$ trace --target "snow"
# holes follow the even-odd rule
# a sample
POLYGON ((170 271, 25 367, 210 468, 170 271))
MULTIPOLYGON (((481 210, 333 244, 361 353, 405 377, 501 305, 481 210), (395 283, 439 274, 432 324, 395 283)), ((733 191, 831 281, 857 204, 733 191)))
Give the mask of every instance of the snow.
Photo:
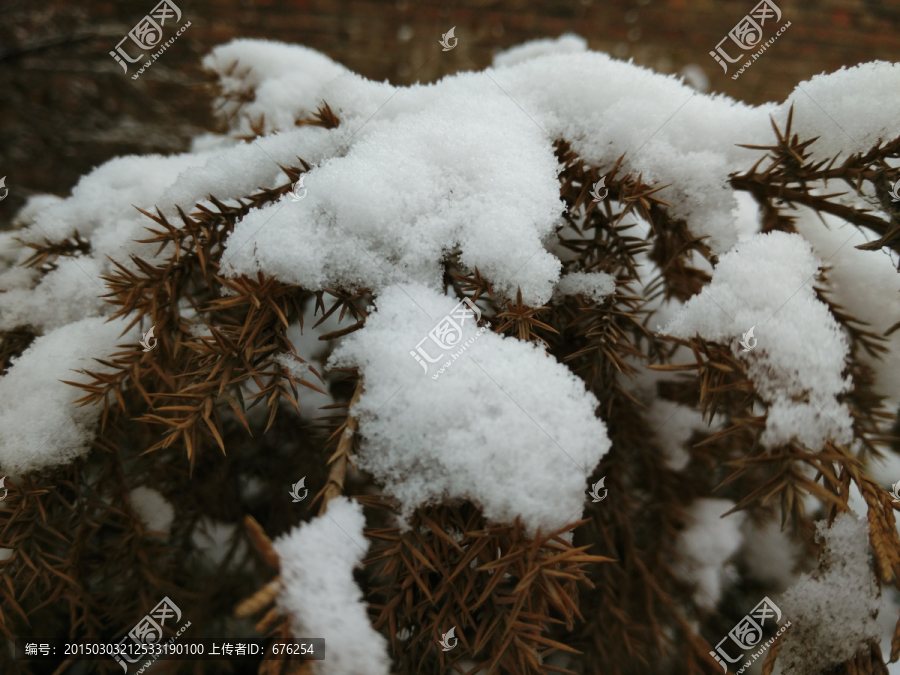
MULTIPOLYGON (((94 249, 101 245, 104 253, 115 254, 120 247, 114 241, 117 235, 131 235, 136 222, 146 225, 155 225, 135 210, 134 205, 152 211, 156 201, 165 188, 173 184, 184 169, 204 161, 205 155, 191 155, 186 153, 167 157, 159 155, 129 156, 114 158, 83 177, 72 190, 72 195, 67 199, 48 204, 35 213, 29 214, 35 219, 35 225, 17 233, 20 239, 42 243, 44 236, 56 242, 73 236, 76 231, 90 240, 94 249)), ((184 204, 188 209, 194 204, 184 204)), ((147 232, 133 232, 143 235, 147 232)))
MULTIPOLYGON (((221 111, 223 117, 229 118, 239 111, 240 115, 232 128, 248 133, 252 122, 256 122, 264 116, 266 131, 294 129, 295 120, 309 118, 322 103, 327 92, 341 85, 334 80, 349 80, 355 93, 362 89, 368 90, 383 102, 385 90, 389 93, 392 87, 385 84, 370 83, 317 51, 305 47, 264 40, 240 39, 215 47, 203 60, 203 67, 216 73, 223 95, 230 97, 252 92, 255 100, 240 108, 229 98, 221 97, 214 103, 214 108, 221 111), (237 67, 230 69, 235 62, 237 67)), ((328 99, 329 104, 334 107, 336 103, 328 99)))
MULTIPOLYGON (((711 284, 687 302, 653 300, 662 331, 685 339, 698 334, 731 347, 768 406, 762 445, 772 447, 795 440, 817 450, 828 438, 844 439, 852 418, 838 397, 849 389, 847 339, 813 290, 819 266, 828 263, 831 297, 881 333, 900 316, 900 279, 887 256, 854 249, 866 237, 825 214, 826 229, 813 214, 798 211, 797 234, 759 234, 759 211, 751 198, 728 187, 729 173, 749 168, 761 155, 737 144, 771 145, 770 115, 782 129, 794 105, 793 133, 818 139, 810 149, 819 158, 860 151, 900 133, 896 112, 900 65, 878 62, 814 76, 780 104, 752 106, 703 92, 701 72, 684 70, 688 83, 588 50, 584 38, 568 35, 521 45, 496 55, 493 68, 449 76, 434 84, 402 87, 367 80, 312 49, 261 40, 238 40, 217 47, 203 61, 221 80, 218 114, 229 121, 229 134, 197 136, 186 154, 114 158, 81 179, 68 198, 31 196, 0 243, 0 331, 27 325, 40 335, 0 381, 0 469, 17 474, 63 464, 88 453, 101 408, 73 405, 82 392, 59 381, 82 379, 73 369, 107 370, 96 362, 140 335, 137 326, 120 338, 127 321, 104 321, 115 309, 99 297, 110 257, 130 267, 130 254, 153 260, 157 246, 137 243, 154 224, 134 208, 159 209, 177 225, 176 204, 187 211, 213 194, 227 203, 288 182, 280 167, 310 162, 304 200, 284 198, 244 216, 226 246, 223 275, 266 273, 313 291, 333 287, 371 289, 375 305, 364 329, 339 340, 332 355, 317 336, 348 324, 290 329, 291 339, 309 364, 360 368, 366 387, 353 412, 360 419, 360 465, 400 502, 404 520, 422 505, 471 499, 495 523, 521 519, 531 532, 557 529, 582 515, 589 474, 609 449, 605 423, 595 415, 599 402, 569 370, 535 346, 464 324, 459 340, 425 371, 410 354, 430 332, 459 302, 444 294, 444 262, 455 252, 465 270, 479 270, 503 299, 521 290, 525 303, 535 306, 579 293, 599 304, 615 291, 615 278, 603 272, 559 272, 572 257, 553 244, 564 214, 553 142, 565 138, 586 162, 607 171, 624 153, 623 171, 665 188, 659 194, 719 258, 711 284), (16 243, 68 239, 77 232, 91 242, 91 253, 59 260, 45 275, 20 265, 32 252, 16 243), (342 123, 335 129, 295 125, 327 102, 342 123), (738 342, 753 327, 758 344, 748 353, 738 342), (260 124, 266 135, 243 141, 260 124)), ((277 540, 285 588, 278 604, 291 615, 296 633, 328 638, 330 658, 313 666, 325 673, 387 673, 386 641, 372 629, 352 574, 368 547, 361 507, 338 497, 325 515, 277 540)), ((847 513, 819 532, 827 540, 822 569, 801 578, 780 603, 793 626, 781 655, 786 675, 838 662, 874 634, 875 586, 868 564, 864 526, 847 513)), ((782 587, 790 583, 796 549, 773 523, 757 529, 740 513, 721 518, 733 502, 702 498, 691 505, 678 548, 700 604, 711 608, 722 599, 728 560, 739 556, 749 578, 782 587)), ((652 385, 670 374, 642 375, 625 387, 649 387, 647 420, 671 470, 682 470, 691 457, 684 446, 695 431, 713 432, 696 410, 658 399, 652 385)), ((204 518, 193 541, 205 563, 221 563, 236 531, 234 524, 204 518)), ((168 533, 175 513, 158 492, 143 486, 130 492, 133 508, 148 528, 168 533)), ((896 332, 884 361, 870 360, 890 409, 900 407, 900 335, 896 332)), ((298 401, 306 418, 334 399, 300 386, 298 401)), ((308 375, 307 366, 279 357, 296 378, 308 375)), ((645 282, 657 270, 641 255, 645 282)), ((854 486, 850 506, 865 508, 854 486)), ((850 195, 847 203, 867 205, 866 199, 850 195)))
MULTIPOLYGON (((797 221, 797 229, 810 243, 820 259, 827 260, 828 296, 859 320, 870 324, 865 329, 882 336, 900 316, 900 277, 890 256, 876 252, 859 250, 855 247, 870 240, 859 230, 828 214, 822 214, 827 226, 826 228, 814 213, 803 211, 797 221), (874 294, 870 289, 880 289, 874 294)), ((876 393, 887 397, 887 409, 894 411, 900 406, 900 330, 889 336, 885 345, 891 350, 877 359, 862 351, 860 358, 874 369, 876 393)), ((829 192, 851 191, 845 184, 829 183, 829 192)), ((859 208, 872 206, 860 199, 859 208)))
POLYGON ((896 93, 900 88, 900 64, 881 61, 876 61, 843 68, 831 73, 814 75, 810 80, 801 82, 781 106, 778 117, 786 118, 787 111, 794 105, 794 121, 792 132, 800 135, 801 140, 820 137, 810 148, 815 157, 823 159, 842 153, 839 163, 849 155, 867 151, 880 140, 887 141, 900 136, 900 122, 896 114, 896 93))
POLYGON ((136 341, 137 328, 119 338, 128 321, 118 320, 107 323, 103 318, 87 318, 55 329, 36 339, 23 354, 12 362, 12 367, 0 380, 0 466, 4 472, 19 474, 46 467, 65 464, 84 455, 89 451, 102 410, 100 406, 76 406, 75 402, 84 392, 59 380, 82 382, 90 381, 87 376, 74 373, 72 369, 89 369, 98 372, 111 372, 109 368, 94 361, 94 357, 104 358, 115 351, 118 344, 136 341))
POLYGON ((144 486, 140 486, 130 491, 129 496, 132 506, 140 519, 148 529, 154 532, 164 533, 167 537, 170 533, 175 514, 174 508, 157 490, 144 486))
POLYGON ((615 278, 605 272, 594 272, 590 273, 580 272, 572 272, 563 275, 558 282, 554 291, 554 300, 558 300, 565 296, 570 296, 581 293, 592 300, 597 304, 601 304, 607 297, 615 292, 616 288, 615 278))
MULTIPOLYGON (((497 55, 497 67, 482 73, 461 73, 431 85, 402 88, 366 80, 311 49, 262 40, 238 40, 216 47, 203 63, 219 75, 224 94, 251 94, 240 103, 222 98, 217 103, 220 114, 233 120, 232 133, 240 136, 261 119, 269 135, 248 143, 207 135, 197 139, 191 154, 115 158, 81 180, 69 199, 31 198, 25 209, 38 221, 18 233, 29 241, 70 237, 76 228, 91 240, 97 271, 108 271, 107 254, 125 263, 132 252, 152 258, 154 247, 130 243, 150 224, 131 204, 173 215, 175 203, 187 209, 211 193, 227 201, 285 180, 277 165, 296 164, 298 155, 313 163, 308 198, 294 204, 286 200, 245 217, 228 248, 232 273, 262 269, 321 286, 339 281, 379 289, 391 280, 413 280, 436 287, 440 257, 455 246, 461 247, 464 265, 479 268, 500 291, 512 296, 520 284, 527 303, 547 302, 560 266, 543 246, 563 207, 551 194, 557 189, 551 140, 566 137, 587 161, 607 167, 625 151, 625 170, 643 173, 645 181, 674 183, 659 195, 672 203, 674 216, 687 218, 696 235, 707 235, 715 253, 725 253, 741 233, 731 215, 739 202, 726 184, 728 172, 745 167, 758 155, 735 144, 770 142, 769 114, 783 124, 789 103, 756 107, 696 92, 682 82, 586 49, 584 39, 569 34, 555 40, 536 41, 497 55), (343 122, 335 130, 293 125, 327 101, 343 122)), ((812 78, 792 95, 799 118, 815 120, 809 134, 823 132, 808 97, 837 111, 833 116, 863 147, 878 137, 896 132, 886 89, 877 87, 875 114, 860 114, 864 99, 844 92, 869 90, 871 81, 897 78, 897 67, 879 62, 812 78)), ((97 310, 78 284, 57 304, 85 308, 88 316, 97 310)), ((833 144, 851 143, 843 134, 830 133, 833 144)))
MULTIPOLYGON (((432 85, 384 90, 330 66, 302 87, 285 84, 290 67, 272 68, 276 53, 301 69, 319 61, 307 49, 241 40, 209 57, 220 70, 240 55, 241 85, 228 78, 228 88, 251 87, 257 98, 234 112, 251 120, 263 117, 272 129, 293 129, 293 120, 326 100, 345 123, 332 131, 308 127, 277 136, 284 147, 292 147, 297 134, 303 134, 304 156, 316 165, 304 181, 310 193, 298 203, 281 202, 248 215, 238 227, 229 246, 227 272, 252 274, 260 268, 298 283, 358 285, 378 289, 394 280, 414 280, 435 287, 443 252, 459 245, 465 266, 479 268, 503 294, 514 295, 517 285, 530 305, 548 301, 560 267, 542 246, 562 212, 551 140, 568 138, 587 160, 607 167, 622 152, 653 149, 625 162, 628 170, 643 171, 647 180, 663 180, 679 185, 665 191, 676 215, 688 218, 699 234, 708 234, 715 249, 722 253, 737 240, 736 228, 727 224, 736 199, 725 183, 728 172, 748 163, 753 156, 734 143, 766 141, 771 132, 766 114, 775 108, 757 108, 699 94, 676 80, 591 52, 552 53, 483 73, 462 73, 432 85), (691 113, 667 129, 664 122, 675 112, 672 101, 691 102, 691 113), (322 152, 323 137, 330 137, 335 156, 322 152), (712 130, 703 118, 709 116, 723 119, 712 130), (686 171, 693 176, 690 185, 681 180, 686 171), (510 199, 511 195, 528 195, 528 199, 510 199)), ((576 44, 572 36, 553 44, 576 44)))
MULTIPOLYGON (((110 257, 133 268, 128 256, 133 253, 152 260, 159 245, 133 243, 134 239, 144 239, 150 235, 146 228, 156 224, 136 210, 135 205, 153 213, 157 204, 166 206, 163 211, 176 218, 174 205, 178 202, 188 210, 209 192, 209 186, 192 201, 174 202, 163 196, 165 189, 177 181, 187 167, 206 163, 209 154, 164 156, 157 155, 120 157, 109 161, 82 178, 68 199, 28 200, 23 220, 28 226, 14 234, 24 242, 44 244, 45 240, 62 241, 74 237, 76 232, 91 243, 91 255, 57 259, 58 269, 47 274, 41 280, 9 276, 12 270, 0 276, 0 289, 22 289, 0 300, 3 327, 23 316, 31 305, 34 315, 26 322, 42 331, 70 323, 81 317, 112 313, 114 308, 98 299, 106 291, 100 276, 111 269, 110 257), (26 290, 36 283, 32 295, 26 290)), ((6 256, 16 255, 16 264, 23 262, 34 251, 18 245, 7 251, 6 256)))
MULTIPOLYGON (((766 141, 771 133, 767 116, 775 106, 757 108, 699 94, 677 80, 582 49, 584 42, 570 35, 555 42, 529 46, 507 66, 482 73, 462 73, 432 85, 395 89, 348 74, 336 63, 314 72, 323 57, 303 48, 245 39, 216 49, 207 61, 220 72, 238 57, 242 66, 226 79, 226 90, 253 90, 255 100, 233 110, 245 134, 250 121, 264 118, 267 130, 294 129, 293 122, 327 101, 343 123, 332 132, 308 127, 277 136, 283 145, 317 165, 308 177, 309 197, 295 204, 277 205, 248 216, 233 237, 232 251, 243 248, 230 271, 251 273, 259 267, 325 283, 322 256, 330 256, 330 275, 340 274, 343 281, 377 287, 407 271, 423 283, 433 282, 436 253, 460 245, 466 266, 476 266, 509 295, 516 290, 508 277, 527 261, 529 267, 515 279, 530 303, 546 302, 559 271, 540 243, 562 212, 558 198, 549 202, 551 191, 558 191, 552 158, 552 138, 568 138, 587 160, 609 167, 617 156, 627 151, 626 170, 643 171, 646 179, 676 184, 663 195, 673 203, 675 215, 687 217, 699 234, 708 234, 716 251, 723 252, 736 241, 736 230, 727 224, 736 199, 724 183, 729 172, 747 164, 754 156, 734 144, 766 141), (670 127, 665 122, 688 100, 691 110, 670 127), (304 70, 317 73, 298 85, 286 80, 304 70), (302 246, 306 252, 301 264, 288 264, 302 246), (321 153, 322 137, 331 138, 332 153, 321 153), (497 260, 506 258, 516 264, 497 270, 497 260), (504 246, 524 249, 503 256, 504 246), (721 121, 711 129, 705 120, 711 117, 721 121), (304 141, 302 148, 293 142, 300 133, 304 141), (693 176, 689 186, 682 179, 685 172, 693 176), (372 252, 377 266, 361 251, 372 252), (527 200, 509 198, 513 195, 529 195, 527 200), (420 256, 410 262, 407 250, 420 256), (646 144, 638 159, 630 157, 646 144), (345 154, 338 150, 352 140, 345 154), (338 262, 348 269, 333 271, 338 262), (491 269, 482 259, 495 260, 491 269)), ((274 160, 278 150, 264 149, 274 160)))
MULTIPOLYGON (((192 152, 174 156, 123 157, 110 161, 82 179, 68 199, 31 198, 25 208, 37 222, 17 233, 29 241, 71 236, 76 228, 91 240, 94 265, 79 259, 91 276, 109 270, 107 254, 127 264, 129 253, 152 257, 156 248, 129 242, 144 235, 150 222, 132 207, 159 208, 172 217, 176 203, 187 209, 210 194, 229 201, 285 180, 277 164, 296 164, 298 155, 313 163, 307 198, 296 203, 286 200, 247 215, 230 241, 225 268, 233 274, 261 269, 315 288, 338 283, 381 289, 387 283, 414 281, 438 288, 441 256, 458 245, 467 268, 478 267, 502 293, 512 296, 520 285, 529 304, 546 303, 558 279, 559 263, 544 247, 561 213, 551 140, 566 137, 587 161, 606 167, 626 151, 625 170, 643 172, 645 180, 674 184, 659 195, 672 203, 674 216, 688 218, 696 235, 707 235, 715 253, 725 253, 742 232, 732 215, 739 202, 726 184, 728 172, 745 166, 758 155, 735 144, 770 142, 769 113, 783 123, 786 106, 747 106, 724 97, 699 94, 678 80, 587 50, 583 39, 571 35, 524 45, 497 55, 497 68, 481 73, 461 73, 431 85, 399 88, 366 80, 309 48, 260 40, 239 40, 215 48, 203 64, 219 74, 225 94, 252 93, 252 102, 219 101, 220 113, 234 120, 232 132, 240 136, 263 117, 268 135, 248 143, 207 135, 197 139, 192 152), (294 126, 295 119, 308 117, 326 100, 342 120, 337 130, 294 126)), ((870 122, 854 108, 863 97, 840 98, 847 86, 865 87, 871 78, 896 76, 891 64, 872 64, 813 79, 806 88, 845 107, 859 138, 872 138, 892 128, 886 112, 870 122)), ((59 290, 57 308, 36 319, 50 328, 69 320, 78 307, 89 317, 101 309, 81 284, 57 288, 46 278, 35 292, 45 298, 59 290)), ((8 300, 15 318, 28 293, 8 300)))
POLYGON ((346 153, 312 169, 305 177, 306 197, 294 203, 286 199, 253 212, 239 223, 227 246, 225 273, 255 275, 259 268, 284 280, 311 288, 341 285, 379 290, 394 282, 418 281, 439 290, 442 277, 441 261, 449 248, 460 246, 462 264, 489 276, 499 291, 513 296, 520 286, 526 303, 539 304, 549 299, 561 265, 542 245, 562 210, 557 177, 557 162, 544 134, 488 79, 475 82, 460 81, 461 90, 442 103, 390 123, 369 123, 366 136, 358 139, 346 153), (514 194, 527 194, 529 199, 509 199, 514 194))
POLYGON ((662 331, 675 337, 688 338, 698 334, 708 340, 731 345, 735 356, 742 361, 759 394, 769 405, 763 444, 772 447, 796 439, 817 450, 828 438, 845 439, 851 426, 850 410, 835 398, 850 387, 850 381, 843 373, 849 349, 846 338, 825 304, 815 298, 814 279, 820 264, 806 241, 800 235, 772 232, 757 235, 739 244, 719 260, 710 283, 702 293, 691 298, 662 331), (753 327, 757 346, 749 352, 740 347, 741 339, 753 327))
POLYGON ((697 584, 694 600, 701 607, 714 608, 721 598, 726 580, 724 569, 725 563, 736 553, 742 542, 741 526, 746 516, 744 512, 736 512, 724 518, 721 516, 735 506, 733 502, 723 499, 701 498, 694 501, 687 509, 688 521, 677 542, 677 549, 684 565, 675 567, 683 581, 697 584))
POLYGON ((513 66, 534 58, 551 54, 566 54, 583 52, 587 50, 587 41, 578 35, 570 34, 565 34, 557 38, 532 40, 525 43, 497 53, 493 58, 493 64, 496 68, 513 66))
POLYGON ((779 602, 784 616, 792 622, 791 630, 785 635, 779 656, 783 675, 813 675, 850 658, 869 640, 881 638, 876 618, 880 603, 878 585, 871 569, 866 520, 849 513, 841 513, 829 529, 825 520, 817 523, 817 541, 825 540, 819 568, 801 576, 793 586, 786 591, 779 602))
POLYGON ((274 360, 284 367, 291 375, 295 380, 303 380, 309 377, 316 377, 310 373, 309 365, 298 361, 291 354, 279 354, 274 360))
POLYGON ((11 288, 5 293, 0 293, 0 330, 10 330, 27 325, 39 332, 56 329, 75 322, 82 318, 103 316, 109 306, 100 296, 105 292, 100 275, 100 267, 92 257, 81 256, 77 258, 58 258, 57 269, 49 271, 34 289, 26 287, 11 288), (56 300, 63 296, 70 301, 62 304, 56 300))
MULTIPOLYGON (((471 344, 456 361, 450 357, 460 349, 450 349, 425 373, 410 353, 458 302, 422 286, 388 287, 377 299, 377 311, 369 315, 365 328, 347 337, 331 357, 330 366, 360 367, 365 379, 365 390, 353 412, 360 417, 361 450, 357 466, 372 473, 388 492, 401 502, 404 518, 421 505, 465 498, 480 504, 489 520, 511 523, 518 515, 529 529, 555 530, 581 516, 589 474, 610 447, 604 423, 593 414, 599 402, 569 370, 533 345, 487 331, 475 339, 477 329, 471 319, 464 323, 458 345, 471 344), (451 364, 435 381, 432 376, 445 360, 451 364)), ((428 339, 427 353, 437 359, 438 347, 428 339)))
POLYGON ((385 638, 373 629, 368 618, 362 592, 354 581, 353 570, 363 560, 369 545, 363 533, 365 521, 361 505, 342 496, 329 502, 326 513, 274 540, 273 545, 280 559, 280 572, 283 588, 277 599, 278 608, 290 617, 293 635, 323 637, 326 643, 327 655, 326 661, 312 661, 314 669, 319 675, 387 675, 390 665, 385 638))
POLYGON ((776 109, 769 104, 755 108, 724 97, 703 95, 673 76, 664 76, 599 53, 586 52, 578 54, 553 54, 487 73, 552 138, 565 137, 586 162, 610 169, 620 155, 627 154, 622 166, 626 172, 642 173, 644 182, 672 185, 657 195, 672 205, 672 213, 689 221, 694 234, 710 236, 709 242, 715 253, 723 253, 736 242, 736 234, 729 215, 736 204, 733 191, 726 186, 727 174, 752 162, 757 155, 735 143, 768 143, 772 132, 767 116, 776 109))

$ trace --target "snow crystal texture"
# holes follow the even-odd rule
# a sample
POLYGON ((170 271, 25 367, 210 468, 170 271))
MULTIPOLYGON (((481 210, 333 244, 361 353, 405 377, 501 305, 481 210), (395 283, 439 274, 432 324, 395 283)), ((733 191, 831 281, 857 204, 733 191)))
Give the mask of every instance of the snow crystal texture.
POLYGON ((722 256, 714 271, 711 283, 699 294, 690 299, 662 332, 681 338, 690 338, 698 334, 708 340, 731 345, 736 356, 742 360, 760 395, 770 405, 762 441, 768 448, 798 439, 811 448, 819 448, 828 438, 845 439, 851 427, 850 411, 835 398, 850 387, 850 381, 843 373, 849 348, 846 338, 826 305, 816 298, 813 286, 820 263, 805 240, 797 234, 772 232, 753 236, 722 256), (745 335, 750 352, 740 345, 745 335))
POLYGON ((329 502, 326 513, 296 528, 274 541, 273 545, 280 558, 283 588, 277 600, 279 608, 291 618, 293 635, 325 638, 327 653, 326 660, 312 662, 317 675, 387 675, 389 668, 386 639, 371 627, 363 600, 363 594, 353 579, 353 570, 363 559, 369 545, 363 534, 365 523, 361 505, 341 496, 329 502))
POLYGON ((404 517, 423 504, 464 498, 480 504, 489 520, 510 523, 518 516, 529 529, 555 530, 581 517, 589 475, 610 446, 604 423, 593 414, 599 402, 576 376, 537 346, 486 331, 480 334, 471 317, 463 323, 460 340, 443 354, 427 334, 453 310, 457 302, 418 285, 386 288, 363 329, 349 336, 332 356, 332 366, 360 367, 365 379, 365 391, 353 412, 360 418, 361 450, 359 467, 370 472, 402 503, 404 517), (425 337, 425 352, 438 360, 426 372, 410 354, 425 337), (447 371, 432 379, 442 365, 447 371))
POLYGON ((64 464, 87 453, 95 434, 101 411, 99 406, 78 406, 74 403, 84 392, 59 380, 79 382, 88 381, 87 376, 71 372, 75 369, 88 369, 97 372, 111 372, 109 368, 94 361, 94 357, 104 357, 116 351, 116 344, 135 341, 137 329, 133 328, 120 339, 120 335, 128 321, 118 320, 107 323, 103 318, 86 318, 54 330, 36 339, 20 357, 12 362, 12 367, 0 380, 0 471, 18 474, 45 467, 64 464))
POLYGON ((817 541, 824 539, 824 548, 818 570, 802 575, 793 586, 786 591, 779 602, 783 615, 793 624, 785 636, 779 657, 783 675, 813 675, 850 658, 866 642, 881 637, 876 619, 879 605, 879 591, 870 563, 867 521, 848 513, 841 513, 829 529, 825 520, 817 523, 817 541))

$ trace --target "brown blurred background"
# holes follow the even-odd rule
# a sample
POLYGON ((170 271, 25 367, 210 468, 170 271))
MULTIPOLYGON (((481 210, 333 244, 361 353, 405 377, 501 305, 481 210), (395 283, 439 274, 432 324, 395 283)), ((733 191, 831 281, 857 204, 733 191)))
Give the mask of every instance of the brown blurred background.
POLYGON ((65 196, 80 177, 111 157, 124 154, 171 153, 188 149, 190 136, 216 127, 210 112, 209 78, 199 69, 200 58, 216 45, 240 37, 266 38, 311 46, 368 78, 399 84, 431 82, 450 72, 487 67, 496 51, 533 39, 575 32, 588 40, 590 47, 666 73, 678 73, 688 65, 700 66, 709 82, 709 90, 752 103, 783 100, 799 82, 816 74, 876 59, 900 62, 900 0, 775 0, 792 26, 735 82, 707 54, 758 0, 577 0, 573 1, 473 0, 175 0, 192 26, 136 82, 107 54, 135 23, 156 5, 157 0, 0 0, 0 177, 6 176, 7 198, 0 203, 0 227, 7 224, 28 195, 44 192, 65 196), (452 26, 464 47, 434 58, 440 36, 452 26))

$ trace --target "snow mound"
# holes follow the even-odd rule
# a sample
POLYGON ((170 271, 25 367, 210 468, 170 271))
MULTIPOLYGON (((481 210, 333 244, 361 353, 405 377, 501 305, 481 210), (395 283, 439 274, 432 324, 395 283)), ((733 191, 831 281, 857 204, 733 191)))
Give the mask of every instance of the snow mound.
POLYGON ((810 80, 801 82, 780 107, 778 117, 785 119, 789 108, 794 105, 794 121, 792 132, 800 135, 800 140, 820 137, 809 149, 818 157, 827 158, 842 152, 844 160, 849 154, 866 152, 880 140, 886 141, 900 136, 900 122, 896 113, 897 107, 896 92, 900 90, 900 64, 881 61, 876 61, 843 68, 832 73, 815 75, 810 80))
POLYGON ((849 410, 835 398, 850 387, 850 379, 843 375, 849 348, 846 338, 826 305, 816 298, 813 283, 819 264, 808 243, 800 235, 772 232, 753 236, 722 256, 714 271, 711 283, 699 294, 691 298, 662 332, 685 339, 698 334, 708 340, 731 345, 736 356, 742 360, 759 393, 770 406, 762 443, 770 448, 796 439, 817 450, 829 438, 844 439, 852 423, 849 410), (743 338, 752 351, 747 351, 740 345, 743 338))
POLYGON ((494 67, 507 67, 516 65, 530 59, 551 54, 562 54, 583 52, 587 50, 587 41, 578 35, 566 34, 557 38, 541 39, 533 40, 500 52, 494 55, 493 60, 494 67))
POLYGON ((74 373, 72 369, 87 369, 108 374, 112 370, 93 360, 97 356, 103 357, 116 351, 117 343, 135 341, 137 329, 133 328, 120 339, 121 332, 129 324, 125 319, 108 322, 101 318, 87 318, 56 329, 39 338, 18 358, 13 361, 10 370, 0 380, 0 469, 15 474, 67 463, 89 451, 102 410, 100 406, 77 406, 74 402, 84 394, 81 390, 60 381, 89 381, 86 376, 74 373))
POLYGON ((489 520, 511 523, 518 516, 530 530, 555 530, 581 516, 589 474, 610 447, 604 423, 593 414, 599 402, 573 373, 533 345, 487 332, 480 334, 471 317, 463 323, 460 339, 442 353, 427 334, 453 310, 457 302, 420 286, 386 288, 363 329, 347 337, 328 362, 333 366, 359 367, 365 378, 365 390, 353 412, 360 418, 361 450, 359 467, 370 472, 401 502, 404 518, 420 505, 464 498, 480 504, 489 520), (419 344, 432 359, 427 371, 410 354, 419 344), (433 380, 442 363, 446 371, 433 380))
POLYGON ((557 161, 543 133, 491 82, 482 78, 445 101, 390 125, 384 124, 353 144, 344 157, 335 157, 305 175, 306 198, 295 202, 286 199, 251 213, 237 225, 226 250, 225 273, 255 275, 258 269, 309 288, 366 286, 378 290, 396 281, 413 280, 439 290, 443 274, 441 262, 447 251, 459 245, 463 264, 490 277, 498 290, 512 297, 520 286, 526 303, 539 304, 549 299, 562 265, 542 245, 562 211, 557 174, 557 161))
POLYGON ((11 330, 18 327, 29 326, 40 332, 51 330, 73 323, 83 318, 102 316, 111 308, 100 296, 106 291, 100 278, 100 267, 94 258, 84 256, 77 258, 60 258, 57 262, 57 268, 48 272, 35 288, 23 287, 14 287, 0 294, 0 330, 11 330), (57 302, 62 297, 67 298, 69 302, 57 302))
POLYGON ((721 517, 734 506, 733 502, 724 499, 702 498, 692 503, 687 510, 689 521, 678 540, 677 548, 684 565, 678 569, 683 580, 698 584, 694 599, 700 607, 714 608, 721 598, 725 581, 723 568, 726 562, 739 548, 742 541, 741 526, 746 516, 744 512, 736 512, 725 518, 721 517))
POLYGON ((858 519, 851 513, 841 513, 829 529, 825 520, 817 523, 817 541, 825 540, 819 568, 810 574, 804 574, 783 595, 779 603, 784 616, 791 620, 792 626, 785 638, 778 659, 784 675, 813 675, 852 657, 860 646, 881 636, 876 618, 879 606, 879 589, 869 563, 870 558, 866 519, 858 519))
POLYGON ((386 83, 369 82, 323 54, 306 47, 266 40, 240 39, 215 47, 202 61, 203 67, 214 72, 218 77, 222 94, 213 105, 223 118, 232 120, 232 129, 249 134, 251 122, 264 121, 266 132, 294 129, 296 119, 308 119, 326 99, 333 109, 340 114, 365 105, 369 97, 381 104, 394 88, 386 83), (236 97, 253 93, 253 100, 242 107, 234 101, 236 97), (335 97, 335 90, 344 88, 350 100, 335 97))
POLYGON ((370 544, 363 534, 365 523, 361 505, 341 496, 331 501, 325 514, 292 530, 274 541, 273 545, 280 558, 283 588, 277 600, 280 611, 290 616, 293 635, 325 638, 327 652, 326 661, 312 661, 314 669, 319 675, 387 675, 389 668, 386 640, 370 625, 363 599, 363 594, 353 579, 353 569, 361 563, 370 544))

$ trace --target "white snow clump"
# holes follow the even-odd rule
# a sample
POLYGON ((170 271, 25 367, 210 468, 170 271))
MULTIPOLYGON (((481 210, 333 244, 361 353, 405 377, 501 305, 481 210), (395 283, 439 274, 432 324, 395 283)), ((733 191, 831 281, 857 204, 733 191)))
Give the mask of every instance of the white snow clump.
POLYGON ((529 41, 520 45, 501 51, 494 55, 493 60, 494 67, 509 67, 537 57, 553 54, 579 53, 587 51, 587 41, 580 36, 573 34, 565 34, 556 38, 540 39, 529 41))
POLYGON ((511 523, 518 515, 529 530, 553 531, 581 516, 589 475, 610 446, 604 423, 593 414, 599 402, 572 372, 532 344, 478 330, 471 317, 462 324, 462 334, 451 349, 442 350, 429 338, 422 345, 428 355, 439 360, 426 370, 409 354, 454 307, 457 302, 419 285, 387 288, 377 300, 377 311, 369 315, 365 328, 347 337, 332 355, 330 366, 360 367, 365 379, 365 391, 352 412, 360 418, 361 448, 358 467, 371 472, 402 505, 405 518, 419 505, 466 498, 481 505, 489 520, 511 523), (442 363, 447 369, 437 380, 432 379, 442 363))
POLYGON ((277 599, 278 607, 291 618, 291 626, 294 636, 310 635, 326 639, 327 660, 312 662, 317 675, 388 675, 390 666, 385 638, 372 628, 363 601, 363 594, 353 579, 353 569, 361 563, 370 545, 363 533, 365 522, 361 505, 344 497, 337 497, 330 502, 324 514, 295 528, 272 543, 280 558, 283 589, 277 599))
POLYGON ((615 278, 605 272, 571 272, 563 275, 556 286, 553 297, 554 301, 558 301, 565 296, 570 296, 581 293, 598 304, 602 303, 608 296, 615 292, 616 288, 615 278))
POLYGON ((723 570, 725 564, 739 548, 742 542, 741 525, 746 515, 742 512, 731 513, 727 518, 721 517, 734 507, 734 503, 726 499, 701 498, 694 501, 687 510, 689 522, 679 536, 677 548, 684 563, 683 569, 677 570, 684 581, 698 584, 694 599, 699 606, 713 609, 721 598, 726 579, 723 570))
POLYGON ((879 590, 870 562, 867 521, 845 512, 837 516, 830 528, 824 520, 817 523, 817 542, 825 540, 819 568, 808 574, 801 575, 792 587, 786 591, 779 602, 783 615, 793 623, 785 638, 778 658, 783 675, 812 675, 851 658, 860 646, 881 636, 877 616, 879 605, 879 590))
POLYGON ((776 231, 751 237, 720 258, 709 283, 701 293, 689 299, 678 314, 663 329, 664 333, 686 339, 698 334, 708 340, 731 345, 736 356, 743 360, 758 392, 769 405, 766 429, 761 439, 764 446, 771 447, 797 439, 811 448, 819 448, 828 438, 845 439, 852 422, 848 408, 835 398, 850 387, 850 378, 843 375, 849 346, 840 326, 824 303, 817 299, 813 286, 819 264, 808 243, 801 236, 776 231), (740 340, 753 328, 755 334, 746 338, 751 351, 744 351, 740 340))
POLYGON ((120 334, 129 323, 124 319, 107 322, 104 318, 85 318, 58 328, 36 339, 22 355, 13 361, 12 367, 0 380, 0 465, 7 473, 20 474, 45 467, 65 464, 87 453, 91 446, 102 409, 97 406, 78 406, 74 404, 85 392, 60 381, 88 381, 86 377, 71 371, 75 369, 86 369, 107 374, 111 369, 95 361, 95 357, 103 358, 116 351, 117 343, 135 341, 136 327, 120 339, 120 334))
POLYGON ((144 486, 140 486, 130 491, 129 496, 132 506, 140 519, 149 530, 169 535, 174 518, 174 508, 157 490, 144 486))

